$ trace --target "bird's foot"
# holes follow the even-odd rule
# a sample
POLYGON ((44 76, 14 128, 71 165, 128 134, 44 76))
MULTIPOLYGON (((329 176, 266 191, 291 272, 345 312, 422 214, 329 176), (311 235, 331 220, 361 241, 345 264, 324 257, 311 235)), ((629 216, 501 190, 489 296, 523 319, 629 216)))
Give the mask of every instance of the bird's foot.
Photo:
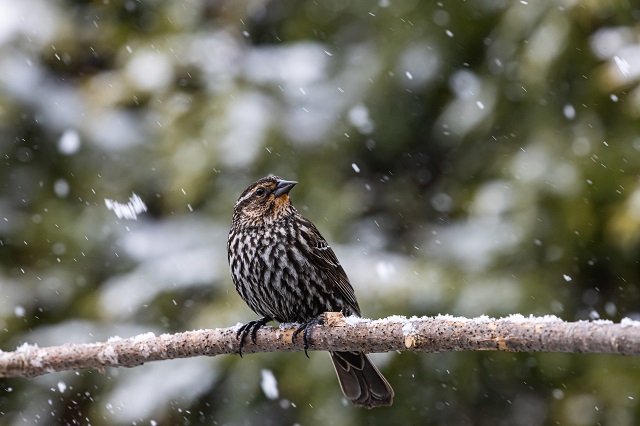
POLYGON ((256 344, 256 338, 258 330, 271 320, 265 317, 259 319, 251 321, 247 323, 242 325, 237 331, 236 336, 239 342, 239 347, 238 352, 241 358, 242 356, 242 351, 244 344, 245 339, 247 335, 251 335, 250 336, 252 343, 256 344))
POLYGON ((309 347, 309 341, 311 337, 313 327, 320 324, 324 324, 324 314, 320 314, 319 316, 315 317, 304 322, 293 332, 292 337, 292 343, 294 343, 296 338, 298 334, 302 333, 303 341, 303 346, 305 354, 309 359, 307 351, 309 347))

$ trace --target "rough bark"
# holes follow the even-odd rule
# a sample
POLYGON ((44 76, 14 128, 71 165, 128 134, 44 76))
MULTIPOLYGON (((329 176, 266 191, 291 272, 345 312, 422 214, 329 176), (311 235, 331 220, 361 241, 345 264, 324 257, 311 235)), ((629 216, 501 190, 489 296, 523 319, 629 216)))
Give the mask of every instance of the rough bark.
MULTIPOLYGON (((326 313, 325 325, 314 328, 309 347, 310 351, 348 351, 355 350, 367 352, 412 351, 431 352, 493 350, 515 352, 556 352, 640 355, 640 323, 626 319, 619 323, 604 321, 565 322, 555 317, 526 317, 515 315, 499 319, 484 317, 470 319, 444 315, 433 317, 408 318, 396 316, 378 320, 371 320, 352 317, 345 318, 339 313, 326 313)), ((105 342, 82 344, 66 344, 59 346, 39 348, 35 345, 24 344, 12 352, 0 352, 0 377, 32 377, 52 372, 75 369, 94 368, 102 371, 107 367, 133 367, 152 361, 208 355, 237 354, 238 344, 235 327, 199 330, 157 336, 149 333, 125 339, 113 338, 105 342)), ((292 343, 292 334, 296 328, 296 324, 285 324, 277 328, 267 326, 258 331, 256 344, 247 339, 243 348, 243 354, 266 352, 287 352, 304 350, 301 337, 292 343)))

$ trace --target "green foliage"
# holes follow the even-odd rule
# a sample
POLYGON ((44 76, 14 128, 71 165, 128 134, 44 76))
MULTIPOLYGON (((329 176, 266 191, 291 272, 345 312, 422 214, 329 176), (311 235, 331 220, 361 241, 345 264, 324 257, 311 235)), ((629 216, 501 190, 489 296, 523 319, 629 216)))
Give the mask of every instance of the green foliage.
MULTIPOLYGON (((246 184, 269 172, 300 181, 292 196, 297 207, 318 225, 335 249, 353 283, 365 316, 454 314, 459 315, 554 314, 568 320, 639 317, 640 166, 639 10, 629 2, 501 2, 419 2, 414 0, 367 2, 82 1, 0 2, 0 348, 8 351, 25 342, 47 345, 228 325, 254 318, 235 293, 226 266, 226 234, 234 201, 246 184), (125 202, 134 191, 149 207, 135 222, 120 219, 105 207, 105 198, 125 202)), ((32 380, 8 379, 0 387, 0 424, 312 424, 634 424, 638 415, 638 361, 632 358, 562 354, 386 354, 377 360, 397 392, 393 408, 368 412, 345 405, 326 355, 275 354, 178 361, 123 371, 59 373, 32 380), (261 370, 272 370, 278 380, 279 398, 269 401, 260 387, 261 370)))

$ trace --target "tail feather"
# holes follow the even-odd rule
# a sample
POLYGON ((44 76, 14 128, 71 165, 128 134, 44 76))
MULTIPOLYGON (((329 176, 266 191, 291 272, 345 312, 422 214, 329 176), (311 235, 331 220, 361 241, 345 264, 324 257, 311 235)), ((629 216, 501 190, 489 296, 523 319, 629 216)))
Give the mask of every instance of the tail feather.
POLYGON ((346 397, 356 406, 370 408, 392 405, 394 394, 393 390, 387 381, 377 368, 372 364, 367 355, 361 352, 330 352, 331 358, 343 392, 346 397))

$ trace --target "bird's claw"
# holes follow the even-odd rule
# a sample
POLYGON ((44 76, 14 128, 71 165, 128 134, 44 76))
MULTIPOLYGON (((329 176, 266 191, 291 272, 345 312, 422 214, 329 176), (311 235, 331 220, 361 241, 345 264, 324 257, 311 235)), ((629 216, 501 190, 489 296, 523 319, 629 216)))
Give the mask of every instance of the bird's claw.
POLYGON ((258 330, 271 320, 268 318, 264 317, 259 319, 250 321, 248 323, 241 325, 236 334, 236 338, 238 339, 239 343, 238 353, 242 358, 242 351, 244 344, 245 339, 247 335, 250 335, 251 340, 255 345, 258 330))
POLYGON ((307 351, 309 347, 309 341, 311 337, 312 331, 314 326, 324 323, 324 313, 318 316, 304 322, 293 332, 292 337, 292 343, 295 343, 295 340, 298 334, 302 333, 303 341, 303 346, 305 355, 309 358, 307 351))

